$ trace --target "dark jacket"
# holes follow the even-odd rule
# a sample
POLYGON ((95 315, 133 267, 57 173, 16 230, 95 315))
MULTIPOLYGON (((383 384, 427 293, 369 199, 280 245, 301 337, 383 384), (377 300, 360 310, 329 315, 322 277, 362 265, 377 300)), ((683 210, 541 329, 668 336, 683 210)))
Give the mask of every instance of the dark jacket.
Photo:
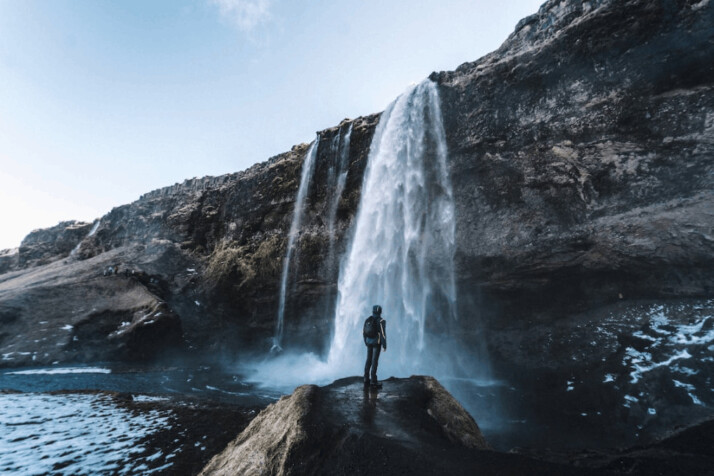
POLYGON ((379 324, 379 328, 378 335, 373 338, 369 338, 363 335, 364 339, 365 345, 380 345, 386 350, 387 346, 386 331, 386 320, 377 315, 377 317, 379 324))

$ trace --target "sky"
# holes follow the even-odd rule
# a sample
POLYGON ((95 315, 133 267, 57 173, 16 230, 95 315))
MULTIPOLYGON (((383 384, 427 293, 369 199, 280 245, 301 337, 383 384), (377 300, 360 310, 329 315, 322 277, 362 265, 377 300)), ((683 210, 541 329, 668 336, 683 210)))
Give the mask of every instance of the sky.
POLYGON ((0 249, 17 247, 30 230, 52 226, 63 220, 93 221, 117 206, 137 200, 140 194, 190 178, 236 172, 290 149, 293 145, 314 140, 315 132, 336 125, 343 119, 379 112, 409 86, 435 71, 452 70, 462 63, 475 60, 500 46, 521 18, 538 11, 540 0, 117 0, 0 0, 0 249))

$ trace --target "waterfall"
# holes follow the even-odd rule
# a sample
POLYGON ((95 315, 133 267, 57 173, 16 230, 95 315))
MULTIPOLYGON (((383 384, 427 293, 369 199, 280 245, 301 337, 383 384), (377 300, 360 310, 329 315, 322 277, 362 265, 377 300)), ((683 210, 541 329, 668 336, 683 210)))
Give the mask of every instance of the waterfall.
MULTIPOLYGON (((352 223, 347 251, 340 258, 338 289, 334 313, 334 329, 326 359, 314 353, 286 353, 250 365, 249 378, 263 384, 289 390, 306 382, 324 384, 338 378, 362 373, 365 351, 361 333, 364 320, 371 312, 372 305, 381 304, 387 324, 388 348, 380 360, 378 377, 382 378, 420 374, 434 375, 480 421, 498 422, 498 407, 493 400, 495 393, 475 389, 502 385, 489 375, 488 357, 478 345, 462 343, 459 333, 454 265, 455 241, 455 209, 447 162, 447 149, 438 90, 435 84, 427 80, 411 88, 393 102, 382 114, 371 143, 362 185, 360 203, 352 223)), ((335 202, 329 202, 324 211, 331 216, 335 202)))
POLYGON ((299 232, 301 224, 304 204, 306 199, 309 186, 313 173, 320 139, 319 134, 308 150, 304 159, 302 169, 300 182, 295 202, 292 220, 288 237, 288 243, 285 258, 283 264, 280 290, 279 305, 275 332, 271 352, 281 351, 282 340, 284 329, 284 314, 286 301, 287 285, 291 258, 293 253, 296 238, 299 232))
POLYGON ((373 304, 381 304, 387 321, 388 353, 380 363, 381 375, 407 375, 419 371, 434 370, 434 361, 441 357, 427 334, 446 334, 450 325, 456 318, 456 297, 453 258, 455 247, 454 203, 447 165, 447 150, 437 87, 433 82, 426 80, 400 96, 382 115, 371 144, 360 203, 355 220, 353 237, 340 273, 334 332, 327 363, 331 370, 351 374, 362 365, 364 350, 361 334, 364 319, 369 315, 373 304))
POLYGON ((332 267, 335 262, 335 242, 336 232, 335 228, 338 205, 345 187, 349 162, 349 153, 352 127, 352 123, 350 123, 343 137, 340 129, 333 140, 331 149, 333 164, 328 175, 328 194, 326 207, 328 212, 327 223, 329 240, 328 259, 328 266, 332 267))
POLYGON ((81 240, 77 244, 71 251, 69 256, 71 257, 75 257, 83 241, 92 236, 96 233, 101 222, 101 220, 97 219, 87 235, 81 240))

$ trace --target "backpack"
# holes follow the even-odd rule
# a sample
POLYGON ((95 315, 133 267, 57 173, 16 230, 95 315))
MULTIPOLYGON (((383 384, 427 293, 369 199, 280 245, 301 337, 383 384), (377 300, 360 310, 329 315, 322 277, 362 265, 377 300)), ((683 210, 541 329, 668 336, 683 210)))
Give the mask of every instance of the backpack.
POLYGON ((374 316, 370 316, 364 321, 363 332, 363 336, 369 338, 376 338, 379 333, 379 324, 374 316))

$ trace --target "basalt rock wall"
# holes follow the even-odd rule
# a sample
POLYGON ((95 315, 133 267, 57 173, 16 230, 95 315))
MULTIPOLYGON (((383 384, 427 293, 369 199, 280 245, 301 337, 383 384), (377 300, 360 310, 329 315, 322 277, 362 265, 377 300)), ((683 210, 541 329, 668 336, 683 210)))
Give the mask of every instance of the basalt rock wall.
POLYGON ((457 207, 457 263, 464 290, 479 289, 484 304, 497 303, 496 317, 517 312, 525 306, 553 317, 623 298, 710 295, 714 289, 714 252, 712 208, 714 140, 714 13, 709 1, 630 1, 586 2, 547 1, 536 14, 521 21, 515 31, 499 50, 474 63, 463 64, 456 71, 431 75, 441 88, 457 207))
MULTIPOLYGON (((309 144, 300 144, 288 152, 236 174, 195 179, 147 193, 133 203, 115 208, 102 218, 90 234, 91 224, 62 223, 51 229, 34 231, 18 250, 6 250, 0 257, 0 318, 4 324, 0 335, 1 365, 45 364, 57 361, 140 360, 175 351, 199 351, 202 356, 267 349, 275 327, 280 278, 301 170, 309 144)), ((319 132, 317 163, 310 187, 288 289, 288 330, 295 340, 313 348, 322 346, 330 323, 325 315, 334 301, 339 257, 344 253, 347 232, 358 205, 367 152, 379 115, 343 121, 339 126, 319 132), (331 145, 350 131, 344 190, 338 202, 329 204, 328 176, 333 175, 338 151, 331 145), (328 208, 334 208, 334 260, 326 260, 327 235, 325 218, 328 208)))

